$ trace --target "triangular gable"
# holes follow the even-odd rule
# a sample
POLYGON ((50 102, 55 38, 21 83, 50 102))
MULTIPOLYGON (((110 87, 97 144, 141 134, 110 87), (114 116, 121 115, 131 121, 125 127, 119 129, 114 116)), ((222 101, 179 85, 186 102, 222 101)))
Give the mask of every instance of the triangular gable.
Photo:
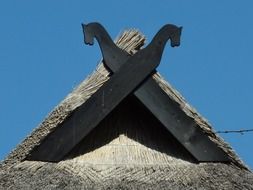
POLYGON ((126 98, 95 128, 63 159, 66 160, 82 160, 82 163, 88 165, 111 165, 109 166, 118 165, 141 165, 139 164, 148 165, 166 165, 177 162, 184 162, 197 163, 196 159, 180 144, 160 122, 138 99, 131 95, 126 98))
MULTIPOLYGON (((30 136, 9 155, 5 161, 6 164, 9 164, 13 162, 18 162, 23 160, 27 158, 28 154, 45 139, 47 135, 51 133, 57 127, 66 120, 71 113, 79 106, 84 102, 108 79, 108 72, 101 63, 94 73, 86 80, 65 99, 48 117, 30 136)), ((210 139, 228 155, 231 161, 240 166, 245 167, 229 146, 223 142, 223 140, 216 135, 212 130, 209 124, 193 109, 187 104, 180 94, 173 89, 166 81, 162 79, 160 75, 157 73, 152 76, 157 83, 170 98, 174 102, 178 104, 183 112, 189 117, 193 119, 199 129, 203 131, 208 137, 210 139)), ((125 47, 128 52, 133 51, 137 49, 143 44, 144 40, 143 36, 138 33, 134 31, 126 32, 117 40, 119 45, 126 41, 130 41, 129 46, 125 47)))

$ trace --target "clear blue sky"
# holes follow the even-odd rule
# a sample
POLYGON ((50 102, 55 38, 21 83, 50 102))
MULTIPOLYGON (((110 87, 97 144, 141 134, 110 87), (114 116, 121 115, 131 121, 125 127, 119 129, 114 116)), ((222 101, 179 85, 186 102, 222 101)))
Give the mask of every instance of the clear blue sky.
MULTIPOLYGON (((192 1, 154 1, 146 0, 138 1, 134 0, 108 1, 86 1, 80 0, 72 1, 62 0, 26 1, 11 0, 0 2, 0 90, 0 159, 2 159, 26 136, 32 131, 59 102, 95 68, 101 56, 98 46, 84 46, 82 37, 81 22, 87 23, 94 21, 99 21, 104 25, 112 36, 116 37, 119 32, 126 28, 137 28, 145 34, 149 41, 161 26, 167 23, 183 26, 182 40, 181 47, 174 49, 167 47, 158 70, 199 112, 209 120, 215 130, 232 130, 253 128, 253 47, 253 20, 253 1, 249 0, 239 1, 232 0, 192 1)), ((222 135, 232 146, 243 160, 253 169, 253 133, 247 133, 243 135, 237 134, 226 134, 222 135)))

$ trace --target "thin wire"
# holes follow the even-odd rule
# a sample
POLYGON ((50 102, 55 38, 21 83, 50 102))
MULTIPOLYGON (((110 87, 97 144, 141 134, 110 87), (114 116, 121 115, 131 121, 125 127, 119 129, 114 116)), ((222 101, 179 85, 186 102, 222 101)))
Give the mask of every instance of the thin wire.
POLYGON ((239 133, 243 134, 247 132, 253 132, 253 129, 243 129, 241 130, 232 130, 218 131, 215 133, 239 133))

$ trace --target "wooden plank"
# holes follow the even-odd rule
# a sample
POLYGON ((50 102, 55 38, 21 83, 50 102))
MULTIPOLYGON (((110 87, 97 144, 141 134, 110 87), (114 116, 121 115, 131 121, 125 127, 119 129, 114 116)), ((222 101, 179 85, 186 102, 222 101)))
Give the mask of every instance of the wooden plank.
MULTIPOLYGON (((229 161, 228 155, 222 150, 212 141, 208 137, 200 128, 193 119, 186 115, 182 110, 179 105, 172 101, 170 97, 166 94, 154 80, 151 76, 133 93, 144 105, 170 132, 199 162, 207 162, 211 161, 216 162, 220 161, 224 162, 229 161)), ((109 68, 113 71, 115 71, 120 68, 120 64, 118 64, 118 68, 115 64, 113 65, 108 64, 109 68)))
POLYGON ((107 47, 103 52, 106 65, 115 73, 91 98, 73 112, 71 116, 42 142, 40 146, 33 150, 29 158, 32 160, 55 161, 59 161, 95 127, 129 94, 136 89, 134 93, 137 98, 145 105, 170 132, 198 161, 229 161, 228 156, 214 143, 202 131, 195 121, 184 113, 178 104, 171 100, 168 96, 149 75, 159 63, 161 58, 162 50, 151 46, 142 50, 135 55, 131 57, 121 50, 117 50, 113 45, 111 49, 107 47), (141 82, 146 78, 146 81, 140 86, 141 82))
POLYGON ((59 161, 93 129, 128 95, 132 93, 141 82, 150 75, 153 70, 158 66, 161 57, 157 56, 153 56, 161 51, 155 51, 151 48, 146 48, 140 51, 129 59, 126 63, 122 65, 118 72, 112 75, 110 79, 95 93, 82 105, 74 111, 70 117, 60 126, 58 127, 46 137, 40 145, 33 150, 27 158, 29 160, 34 160, 53 161, 51 162, 59 161))
MULTIPOLYGON (((171 100, 168 96, 150 76, 134 93, 134 94, 146 107, 174 136, 198 161, 229 161, 227 154, 222 150, 213 142, 203 132, 193 119, 188 116, 181 110, 180 106, 171 100)), ((96 36, 103 54, 104 62, 107 67, 113 72, 117 72, 120 68, 122 64, 126 62, 129 58, 128 53, 123 51, 115 45, 105 30, 99 23, 94 23, 86 27, 88 28, 85 32, 85 28, 84 30, 85 35, 92 34, 96 36), (100 39, 107 39, 103 40, 100 39)))
POLYGON ((221 149, 212 141, 208 138, 207 134, 204 134, 200 127, 196 123, 193 118, 190 117, 185 114, 180 107, 180 105, 173 101, 160 87, 151 77, 139 88, 134 93, 135 95, 150 111, 170 132, 199 162, 225 162, 229 161, 227 154, 221 149))

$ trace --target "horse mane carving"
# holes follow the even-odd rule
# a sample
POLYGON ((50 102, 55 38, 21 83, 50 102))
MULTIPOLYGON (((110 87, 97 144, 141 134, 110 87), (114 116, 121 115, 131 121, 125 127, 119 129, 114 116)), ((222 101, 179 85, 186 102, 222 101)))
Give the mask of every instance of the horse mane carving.
MULTIPOLYGON (((105 65, 107 65, 114 72, 119 69, 120 64, 121 65, 129 59, 130 55, 126 52, 115 45, 115 44, 103 26, 99 23, 93 22, 95 23, 83 24, 82 25, 84 36, 84 40, 85 44, 94 45, 94 37, 98 41, 103 57, 105 65)), ((170 38, 171 42, 171 47, 180 46, 180 39, 182 27, 178 27, 171 24, 167 24, 162 27, 157 33, 152 40, 149 45, 145 48, 136 53, 139 54, 147 54, 145 55, 151 54, 160 60, 166 43, 170 38)))

